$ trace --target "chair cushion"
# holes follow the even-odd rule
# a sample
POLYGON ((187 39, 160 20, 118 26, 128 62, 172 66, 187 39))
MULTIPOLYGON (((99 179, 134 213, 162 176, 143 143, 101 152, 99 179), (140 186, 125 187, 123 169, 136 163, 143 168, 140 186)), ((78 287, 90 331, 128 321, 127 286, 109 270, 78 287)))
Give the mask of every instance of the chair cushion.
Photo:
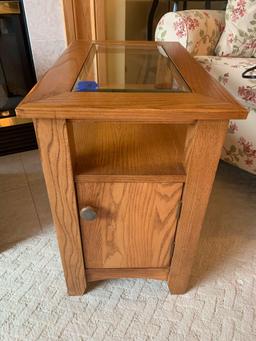
POLYGON ((256 174, 256 135, 255 131, 256 123, 256 81, 242 78, 242 71, 256 64, 253 58, 236 58, 228 57, 206 56, 198 56, 195 57, 208 72, 216 79, 238 100, 246 107, 250 110, 247 120, 238 120, 230 121, 230 125, 223 149, 222 154, 222 159, 243 169, 251 173, 256 174))
POLYGON ((216 47, 216 55, 221 56, 251 57, 254 56, 256 57, 256 0, 229 0, 227 5, 225 17, 225 28, 216 47))
POLYGON ((224 11, 208 10, 187 10, 183 11, 166 13, 160 20, 157 26, 155 36, 155 41, 177 41, 189 51, 193 55, 213 55, 217 43, 224 28, 225 18, 224 20, 225 13, 224 11))

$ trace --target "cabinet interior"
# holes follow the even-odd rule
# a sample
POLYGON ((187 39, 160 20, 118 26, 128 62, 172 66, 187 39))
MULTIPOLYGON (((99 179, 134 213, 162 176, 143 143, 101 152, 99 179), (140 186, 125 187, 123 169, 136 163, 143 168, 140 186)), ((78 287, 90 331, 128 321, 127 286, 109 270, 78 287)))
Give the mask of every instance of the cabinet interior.
POLYGON ((119 179, 121 181, 125 179, 134 181, 135 175, 138 180, 153 180, 159 181, 160 179, 168 181, 185 181, 184 156, 185 142, 187 130, 187 125, 181 124, 172 125, 162 124, 139 124, 69 121, 69 138, 73 149, 74 159, 74 173, 76 181, 105 180, 103 181, 119 179))

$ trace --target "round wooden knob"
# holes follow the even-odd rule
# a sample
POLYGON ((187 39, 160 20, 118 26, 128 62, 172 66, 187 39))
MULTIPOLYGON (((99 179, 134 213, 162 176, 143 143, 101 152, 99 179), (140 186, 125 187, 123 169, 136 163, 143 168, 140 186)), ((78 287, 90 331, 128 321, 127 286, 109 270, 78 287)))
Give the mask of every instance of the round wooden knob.
POLYGON ((83 220, 90 221, 95 220, 97 218, 97 214, 95 208, 91 207, 92 206, 87 206, 83 208, 80 211, 80 216, 83 220))

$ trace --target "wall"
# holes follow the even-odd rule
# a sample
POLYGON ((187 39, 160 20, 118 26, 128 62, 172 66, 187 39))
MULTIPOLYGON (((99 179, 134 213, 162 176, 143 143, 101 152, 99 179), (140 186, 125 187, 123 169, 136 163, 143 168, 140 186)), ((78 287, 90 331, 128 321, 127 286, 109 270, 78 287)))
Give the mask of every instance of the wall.
POLYGON ((66 46, 64 18, 62 4, 62 0, 23 0, 25 9, 26 17, 30 40, 36 72, 38 78, 40 78, 56 60, 64 50, 66 46))
MULTIPOLYGON (((111 40, 125 40, 147 40, 147 20, 150 9, 152 4, 152 0, 104 0, 105 14, 105 21, 106 39, 111 40)), ((160 0, 157 12, 155 18, 156 24, 161 16, 167 11, 168 7, 167 5, 168 1, 164 0, 160 0)), ((100 4, 103 0, 98 0, 100 4)))
MULTIPOLYGON (((152 4, 152 0, 126 0, 126 40, 147 40, 147 25, 148 17, 152 4)), ((168 1, 164 0, 160 0, 159 3, 158 8, 155 15, 155 19, 154 28, 162 16, 162 15, 168 11, 168 1)))
POLYGON ((105 0, 105 15, 107 19, 105 22, 106 24, 106 35, 107 39, 116 40, 124 40, 125 38, 125 25, 126 5, 126 1, 124 0, 105 0))

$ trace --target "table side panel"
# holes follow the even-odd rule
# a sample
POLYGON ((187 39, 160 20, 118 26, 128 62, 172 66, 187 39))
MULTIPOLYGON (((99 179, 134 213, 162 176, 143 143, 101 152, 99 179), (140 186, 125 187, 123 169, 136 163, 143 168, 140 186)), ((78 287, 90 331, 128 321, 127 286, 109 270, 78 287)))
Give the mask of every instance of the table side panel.
POLYGON ((200 121, 195 126, 191 126, 187 136, 185 164, 186 166, 187 176, 182 198, 182 204, 181 215, 178 224, 175 240, 175 244, 168 281, 170 290, 173 294, 180 294, 185 293, 188 287, 189 279, 198 242, 214 179, 218 164, 228 125, 228 121, 218 121, 214 122, 200 121))
POLYGON ((77 210, 77 205, 72 166, 68 136, 66 122, 65 120, 49 120, 35 120, 34 123, 40 150, 42 164, 52 213, 57 235, 64 273, 68 289, 69 295, 82 295, 86 289, 86 282, 85 271, 81 241, 79 220, 77 210))

